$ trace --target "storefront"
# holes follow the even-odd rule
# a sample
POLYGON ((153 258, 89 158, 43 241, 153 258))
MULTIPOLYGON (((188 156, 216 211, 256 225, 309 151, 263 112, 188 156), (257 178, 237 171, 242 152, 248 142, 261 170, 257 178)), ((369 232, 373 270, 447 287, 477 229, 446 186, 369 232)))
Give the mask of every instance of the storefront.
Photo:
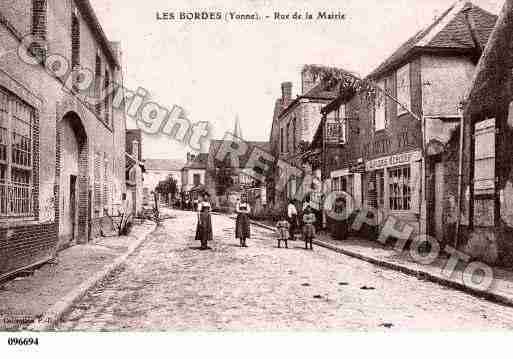
POLYGON ((421 200, 422 172, 421 170, 422 158, 421 150, 382 157, 370 160, 365 163, 364 195, 366 196, 364 203, 367 207, 380 209, 378 221, 383 222, 389 215, 393 215, 399 220, 410 224, 417 229, 419 225, 419 218, 421 211, 421 200))

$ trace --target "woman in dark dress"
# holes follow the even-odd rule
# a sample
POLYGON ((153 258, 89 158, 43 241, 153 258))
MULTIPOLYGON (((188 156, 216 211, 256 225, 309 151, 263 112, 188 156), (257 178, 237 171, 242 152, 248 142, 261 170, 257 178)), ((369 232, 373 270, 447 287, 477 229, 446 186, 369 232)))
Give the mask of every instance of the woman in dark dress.
POLYGON ((333 221, 332 232, 332 236, 337 240, 345 240, 347 236, 348 224, 346 219, 342 219, 345 213, 347 204, 344 197, 337 197, 334 204, 333 210, 335 218, 331 220, 333 221))
POLYGON ((250 237, 250 222, 249 215, 251 211, 249 204, 247 203, 247 199, 244 195, 241 200, 237 205, 236 210, 237 214, 236 223, 236 230, 235 228, 236 238, 239 239, 241 247, 247 247, 246 243, 246 239, 250 237))
POLYGON ((204 250, 209 249, 208 245, 208 241, 213 240, 213 234, 211 216, 211 205, 209 201, 209 197, 208 193, 204 193, 202 201, 198 203, 198 221, 196 235, 195 239, 201 241, 201 249, 204 250))

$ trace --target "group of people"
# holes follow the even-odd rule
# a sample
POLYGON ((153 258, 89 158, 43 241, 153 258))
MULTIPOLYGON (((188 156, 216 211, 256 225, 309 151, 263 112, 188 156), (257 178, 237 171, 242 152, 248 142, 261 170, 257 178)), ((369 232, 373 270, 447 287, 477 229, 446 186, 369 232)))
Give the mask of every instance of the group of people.
MULTIPOLYGON (((201 200, 197 205, 198 220, 196 234, 196 240, 200 241, 201 245, 200 249, 204 250, 209 249, 208 242, 213 240, 213 235, 211 215, 212 206, 211 206, 208 193, 204 193, 201 200)), ((236 216, 235 237, 239 240, 240 248, 247 248, 247 239, 251 238, 250 217, 251 209, 246 196, 242 196, 241 200, 237 203, 236 208, 237 218, 236 216)), ((294 240, 299 226, 298 212, 293 202, 290 202, 287 209, 287 219, 280 220, 277 224, 278 238, 278 248, 281 248, 282 240, 288 249, 288 239, 294 240)), ((302 224, 302 235, 305 242, 305 249, 313 250, 313 240, 316 235, 316 229, 315 224, 317 221, 316 215, 311 207, 307 202, 303 211, 302 224)))
POLYGON ((313 240, 316 235, 316 228, 317 218, 311 205, 307 202, 306 202, 303 210, 302 225, 300 224, 298 212, 296 207, 292 201, 290 201, 287 208, 287 218, 281 220, 277 223, 278 233, 278 248, 281 248, 281 242, 283 241, 285 245, 285 248, 288 248, 288 240, 294 240, 299 228, 302 227, 301 232, 305 245, 305 249, 313 250, 313 240))

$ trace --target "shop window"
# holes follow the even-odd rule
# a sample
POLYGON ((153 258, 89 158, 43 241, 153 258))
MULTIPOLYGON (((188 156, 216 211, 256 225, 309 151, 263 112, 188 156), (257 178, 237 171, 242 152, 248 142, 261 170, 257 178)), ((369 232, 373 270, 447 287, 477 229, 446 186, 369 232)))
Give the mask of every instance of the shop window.
POLYGON ((408 64, 400 68, 397 72, 397 99, 402 105, 406 107, 406 110, 401 106, 397 106, 398 108, 397 112, 398 116, 399 116, 411 110, 411 96, 410 73, 410 65, 408 64))
POLYGON ((477 123, 475 127, 475 155, 474 186, 475 194, 493 194, 495 186, 495 119, 490 119, 477 123))
POLYGON ((388 176, 389 194, 389 204, 390 210, 397 211, 404 211, 411 210, 411 171, 409 166, 403 167, 388 170, 389 178, 388 176))
POLYGON ((33 119, 34 113, 33 109, 14 96, 0 90, 0 216, 5 217, 20 217, 32 215, 32 193, 33 169, 32 165, 33 153, 33 119))

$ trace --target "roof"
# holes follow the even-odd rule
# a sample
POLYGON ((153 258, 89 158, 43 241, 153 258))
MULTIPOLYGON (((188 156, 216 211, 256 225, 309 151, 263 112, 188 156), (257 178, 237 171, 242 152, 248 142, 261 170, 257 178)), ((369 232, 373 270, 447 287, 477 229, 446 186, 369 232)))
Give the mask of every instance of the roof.
POLYGON ((90 26, 93 33, 97 39, 100 43, 104 52, 113 65, 119 68, 120 66, 116 55, 113 50, 109 41, 106 36, 94 11, 91 5, 89 0, 75 0, 75 5, 79 8, 80 12, 90 26))
POLYGON ((183 167, 185 163, 181 160, 173 159, 145 159, 144 164, 147 171, 155 170, 170 171, 180 171, 183 167))
POLYGON ((437 49, 442 50, 475 51, 476 47, 471 29, 474 25, 478 43, 477 46, 484 47, 494 27, 498 17, 469 2, 459 0, 424 30, 420 31, 403 44, 389 57, 374 70, 368 77, 375 78, 402 65, 411 56, 417 52, 437 49), (465 13, 467 10, 469 19, 467 20, 465 13))
POLYGON ((196 155, 193 161, 187 161, 187 162, 183 167, 183 169, 205 169, 207 168, 208 158, 208 153, 201 153, 197 155, 196 155))
POLYGON ((472 82, 466 97, 467 103, 465 110, 466 116, 474 114, 481 114, 485 113, 490 116, 496 116, 498 109, 502 106, 507 107, 513 97, 512 85, 513 79, 511 75, 513 67, 513 49, 511 46, 511 38, 513 35, 513 0, 506 0, 502 11, 481 58, 476 68, 472 82))
POLYGON ((299 96, 295 99, 290 101, 284 106, 282 105, 279 113, 279 117, 281 117, 300 102, 301 99, 309 99, 328 100, 330 101, 336 99, 338 95, 338 88, 337 84, 329 83, 322 81, 304 94, 299 96))
MULTIPOLYGON (((258 148, 268 153, 271 153, 271 144, 267 141, 243 141, 248 145, 248 150, 244 156, 240 156, 239 161, 240 168, 244 168, 246 163, 249 159, 249 157, 254 149, 258 148)), ((209 156, 212 156, 213 161, 216 157, 217 153, 221 147, 223 140, 211 140, 209 150, 209 156)))

